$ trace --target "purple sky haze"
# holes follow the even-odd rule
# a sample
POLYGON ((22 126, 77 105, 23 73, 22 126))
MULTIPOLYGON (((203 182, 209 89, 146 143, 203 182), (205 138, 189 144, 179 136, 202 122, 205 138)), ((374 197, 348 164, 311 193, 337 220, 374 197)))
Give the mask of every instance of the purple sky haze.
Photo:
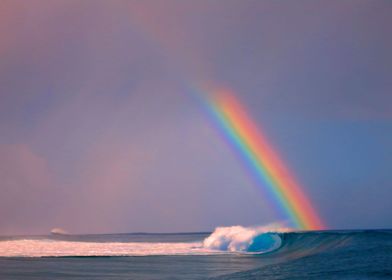
POLYGON ((0 192, 0 234, 26 234, 47 233, 51 228, 60 227, 72 233, 152 231, 156 232, 203 231, 222 225, 248 225, 274 222, 278 219, 249 180, 240 164, 217 135, 203 111, 192 97, 189 89, 191 85, 207 83, 232 88, 257 123, 263 126, 268 137, 301 183, 329 228, 392 228, 392 34, 392 2, 387 0, 263 1, 200 0, 196 1, 52 1, 48 0, 14 1, 3 0, 0 4, 0 192))

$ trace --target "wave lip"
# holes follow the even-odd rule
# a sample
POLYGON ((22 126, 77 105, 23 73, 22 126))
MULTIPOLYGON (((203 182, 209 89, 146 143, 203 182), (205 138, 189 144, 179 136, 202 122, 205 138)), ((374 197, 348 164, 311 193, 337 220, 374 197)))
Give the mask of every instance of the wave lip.
POLYGON ((219 227, 208 237, 203 242, 203 247, 212 250, 247 253, 267 253, 279 249, 282 245, 282 240, 279 234, 271 229, 270 227, 251 227, 233 226, 231 227, 219 227))

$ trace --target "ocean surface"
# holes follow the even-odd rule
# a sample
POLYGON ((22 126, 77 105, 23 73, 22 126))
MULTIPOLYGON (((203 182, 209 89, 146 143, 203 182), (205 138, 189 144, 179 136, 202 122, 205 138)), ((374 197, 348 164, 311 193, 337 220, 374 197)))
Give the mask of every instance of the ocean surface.
POLYGON ((0 279, 140 279, 387 279, 392 278, 392 230, 318 231, 295 232, 286 230, 273 231, 258 227, 247 228, 237 227, 218 228, 212 233, 149 234, 145 233, 90 235, 69 235, 61 234, 42 236, 0 236, 0 279))

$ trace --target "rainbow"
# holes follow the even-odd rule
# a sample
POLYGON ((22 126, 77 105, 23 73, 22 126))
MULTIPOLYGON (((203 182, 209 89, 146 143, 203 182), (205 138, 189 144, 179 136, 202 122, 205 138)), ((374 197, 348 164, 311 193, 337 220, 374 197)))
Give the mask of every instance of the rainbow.
MULTIPOLYGON (((253 178, 259 187, 266 191, 269 201, 277 206, 278 210, 284 214, 292 223, 296 228, 303 229, 324 229, 325 227, 314 208, 292 176, 285 167, 272 147, 261 132, 251 120, 246 113, 245 109, 230 91, 226 89, 220 90, 202 90, 203 88, 191 83, 185 83, 184 88, 190 89, 191 95, 197 102, 201 103, 211 117, 224 138, 233 149, 235 153, 242 161, 247 170, 251 173, 253 178), (209 96, 204 99, 205 95, 209 96)), ((172 36, 167 37, 158 26, 154 26, 136 15, 136 19, 135 23, 158 44, 167 51, 173 50, 173 40, 178 37, 172 36)), ((185 78, 186 82, 190 80, 185 78)))
POLYGON ((282 162, 264 135, 256 126, 247 114, 245 109, 230 90, 225 89, 216 91, 208 91, 207 106, 209 114, 214 120, 221 133, 233 148, 236 153, 240 157, 247 168, 251 172, 259 187, 263 188, 270 197, 273 203, 285 214, 285 218, 290 220, 293 226, 299 229, 310 230, 318 230, 326 228, 311 203, 282 162))

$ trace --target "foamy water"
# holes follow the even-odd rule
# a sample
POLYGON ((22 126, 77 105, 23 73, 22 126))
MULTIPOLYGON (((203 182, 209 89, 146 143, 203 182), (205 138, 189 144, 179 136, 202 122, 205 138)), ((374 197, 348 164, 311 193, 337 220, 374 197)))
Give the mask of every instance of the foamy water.
POLYGON ((217 254, 240 253, 261 253, 271 251, 280 247, 281 243, 280 237, 276 234, 267 233, 271 229, 264 227, 248 227, 235 226, 231 227, 222 227, 218 228, 209 236, 203 240, 188 242, 113 242, 74 241, 50 239, 51 238, 8 240, 0 241, 0 257, 45 257, 84 256, 140 256, 163 255, 204 255, 217 254))
POLYGON ((50 240, 14 240, 10 241, 4 241, 0 242, 0 256, 7 257, 37 257, 54 256, 58 257, 63 256, 136 256, 159 255, 183 255, 196 254, 200 255, 213 253, 213 251, 202 247, 202 242, 182 243, 156 243, 134 242, 106 242, 102 243, 98 242, 77 242, 50 240))

